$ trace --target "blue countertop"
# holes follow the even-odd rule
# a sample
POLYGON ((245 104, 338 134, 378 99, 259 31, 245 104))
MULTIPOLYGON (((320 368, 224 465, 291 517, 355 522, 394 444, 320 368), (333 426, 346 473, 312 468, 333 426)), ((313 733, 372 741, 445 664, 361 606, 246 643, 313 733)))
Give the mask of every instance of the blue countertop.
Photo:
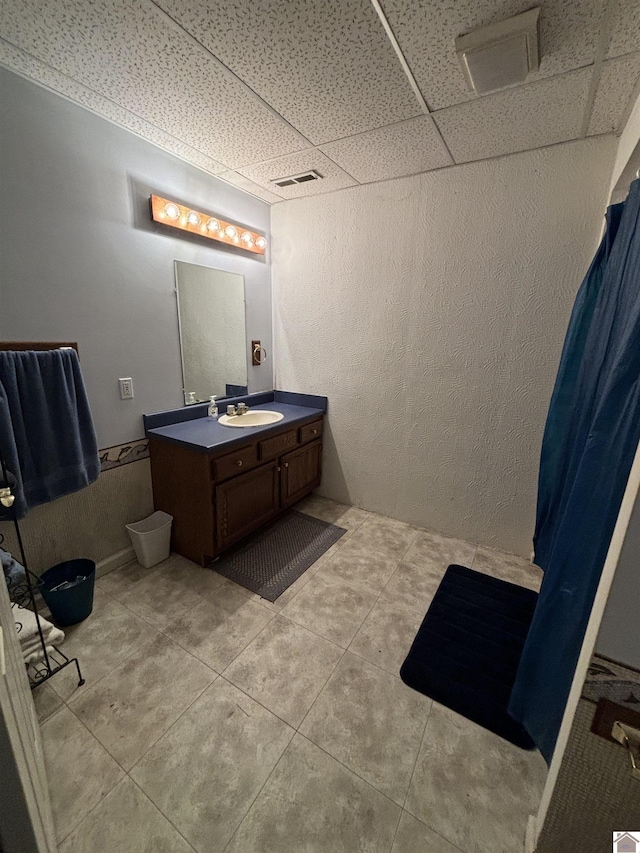
MULTIPOLYGON (((293 405, 278 401, 251 406, 251 410, 266 410, 279 412, 285 415, 283 419, 273 424, 245 428, 224 426, 217 421, 206 416, 182 422, 154 428, 147 428, 146 435, 150 438, 155 438, 180 445, 189 449, 209 453, 224 449, 231 449, 251 441, 257 436, 261 438, 289 426, 307 419, 323 417, 326 409, 299 405, 293 405)), ((223 406, 219 414, 225 414, 223 406)))

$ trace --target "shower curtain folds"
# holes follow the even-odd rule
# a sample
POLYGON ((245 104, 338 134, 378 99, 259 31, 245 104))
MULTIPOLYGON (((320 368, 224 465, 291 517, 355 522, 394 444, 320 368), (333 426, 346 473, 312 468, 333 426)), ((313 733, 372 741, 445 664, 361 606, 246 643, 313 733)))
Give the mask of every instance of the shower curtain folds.
POLYGON ((586 627, 640 435, 640 180, 633 183, 626 203, 608 208, 606 233, 577 296, 568 329, 546 424, 541 455, 535 540, 535 562, 546 572, 517 673, 509 705, 510 714, 525 727, 547 760, 551 760, 586 627))

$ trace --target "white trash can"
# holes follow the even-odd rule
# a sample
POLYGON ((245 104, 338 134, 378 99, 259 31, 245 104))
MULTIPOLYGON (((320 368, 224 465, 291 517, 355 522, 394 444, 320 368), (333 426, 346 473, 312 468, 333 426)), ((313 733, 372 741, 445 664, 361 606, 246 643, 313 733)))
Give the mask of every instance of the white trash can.
POLYGON ((138 522, 126 525, 133 546, 136 554, 137 561, 145 568, 149 568, 168 558, 170 554, 170 542, 173 517, 169 514, 162 511, 156 511, 150 516, 138 522))

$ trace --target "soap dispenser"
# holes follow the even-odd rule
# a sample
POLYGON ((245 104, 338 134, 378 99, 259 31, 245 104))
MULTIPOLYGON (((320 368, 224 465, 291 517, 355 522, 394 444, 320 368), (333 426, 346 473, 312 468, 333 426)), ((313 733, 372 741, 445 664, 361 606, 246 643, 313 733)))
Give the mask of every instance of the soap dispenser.
POLYGON ((211 395, 209 399, 210 401, 208 407, 208 417, 212 419, 218 419, 218 408, 215 395, 211 395))

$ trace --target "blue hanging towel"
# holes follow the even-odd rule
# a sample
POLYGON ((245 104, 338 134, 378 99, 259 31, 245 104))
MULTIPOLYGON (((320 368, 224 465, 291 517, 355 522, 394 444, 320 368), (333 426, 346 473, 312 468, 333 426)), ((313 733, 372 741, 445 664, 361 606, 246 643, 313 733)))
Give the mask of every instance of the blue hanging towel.
POLYGON ((100 469, 96 436, 77 354, 73 349, 46 351, 0 352, 0 451, 7 467, 17 478, 15 507, 17 518, 23 517, 29 509, 85 487, 97 479, 100 469))
POLYGON ((608 231, 578 295, 570 323, 545 430, 541 460, 535 546, 536 562, 546 572, 517 673, 509 705, 510 714, 525 727, 547 760, 551 760, 592 606, 640 435, 640 181, 633 182, 626 204, 609 208, 608 231))

